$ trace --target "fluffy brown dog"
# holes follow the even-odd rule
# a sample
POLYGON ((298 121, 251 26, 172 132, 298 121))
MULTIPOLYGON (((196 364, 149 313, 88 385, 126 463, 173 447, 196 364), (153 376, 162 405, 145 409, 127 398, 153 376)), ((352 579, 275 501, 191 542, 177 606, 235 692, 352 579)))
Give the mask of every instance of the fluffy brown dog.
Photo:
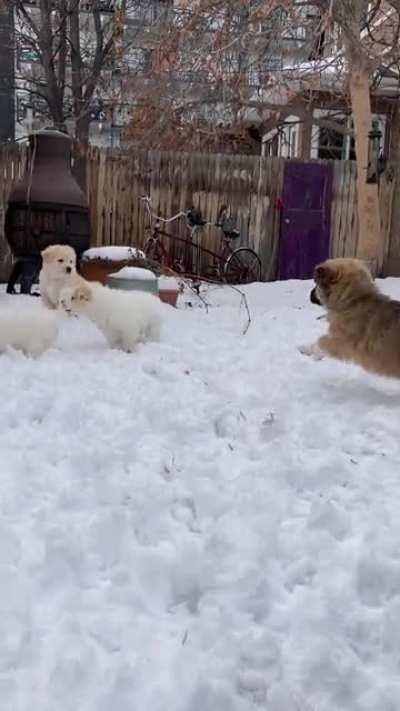
POLYGON ((400 378, 400 302, 391 299, 380 292, 376 286, 368 269, 361 261, 354 259, 330 259, 315 268, 314 278, 316 285, 309 296, 314 303, 319 303, 326 308, 329 327, 328 334, 320 338, 317 343, 299 350, 318 359, 325 354, 334 358, 359 364, 365 369, 386 376, 400 378))

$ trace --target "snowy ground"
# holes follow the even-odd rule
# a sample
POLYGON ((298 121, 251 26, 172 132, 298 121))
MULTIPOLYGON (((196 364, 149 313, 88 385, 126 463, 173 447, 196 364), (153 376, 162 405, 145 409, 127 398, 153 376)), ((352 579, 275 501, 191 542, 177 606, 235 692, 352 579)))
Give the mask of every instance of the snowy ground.
MULTIPOLYGON (((1 356, 0 463, 0 695, 2 711, 382 711, 400 710, 400 383, 367 375, 357 368, 328 361, 314 362, 298 354, 296 345, 311 340, 325 328, 318 309, 307 302, 310 283, 288 282, 247 288, 253 323, 244 337, 238 295, 228 290, 210 292, 211 310, 166 308, 162 343, 144 346, 134 356, 110 351, 92 325, 72 319, 64 324, 57 348, 35 362, 13 352, 1 356)), ((400 297, 400 282, 388 279, 382 286, 400 297)), ((23 296, 10 301, 16 309, 23 296)))

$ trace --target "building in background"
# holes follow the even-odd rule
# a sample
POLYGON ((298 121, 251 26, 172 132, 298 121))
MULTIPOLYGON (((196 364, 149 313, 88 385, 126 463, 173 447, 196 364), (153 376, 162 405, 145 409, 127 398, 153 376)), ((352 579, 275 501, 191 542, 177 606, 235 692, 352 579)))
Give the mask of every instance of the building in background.
MULTIPOLYGON (((339 28, 334 24, 318 32, 311 53, 309 41, 304 43, 302 55, 287 59, 278 73, 276 83, 282 93, 282 105, 279 121, 274 115, 260 122, 263 131, 262 144, 262 154, 266 156, 279 156, 287 158, 330 160, 355 160, 352 113, 348 94, 349 68, 346 63, 342 34, 339 28)), ((376 5, 376 13, 372 14, 365 29, 360 33, 360 39, 376 68, 371 74, 371 104, 374 121, 381 133, 381 152, 386 157, 390 157, 391 151, 393 119, 398 111, 400 92, 400 76, 399 71, 400 53, 398 49, 399 15, 391 5, 384 0, 376 5), (385 67, 385 58, 388 54, 388 60, 385 67)))
MULTIPOLYGON (((122 128, 129 118, 131 108, 135 105, 134 81, 130 81, 151 71, 152 50, 157 34, 156 29, 164 19, 164 9, 173 5, 172 0, 80 0, 80 39, 83 60, 95 55, 97 38, 93 10, 93 1, 100 10, 101 23, 107 38, 113 39, 113 46, 102 66, 89 109, 90 121, 89 135, 91 143, 106 146, 119 146, 122 128), (113 24, 117 25, 120 15, 124 17, 122 34, 114 33, 113 24)), ((41 84, 44 75, 41 56, 29 26, 31 20, 35 27, 40 27, 42 12, 39 0, 21 0, 23 11, 14 13, 15 37, 15 68, 16 83, 15 100, 15 134, 20 139, 30 131, 41 128, 51 123, 47 104, 41 84)), ((63 60, 67 62, 64 103, 67 129, 73 134, 75 125, 71 87, 72 81, 71 57, 69 50, 63 60)), ((56 52, 53 59, 57 70, 60 58, 56 52)))
POLYGON ((14 33, 13 29, 14 15, 12 8, 5 4, 0 4, 0 143, 14 140, 15 134, 15 89, 13 39, 14 33))
MULTIPOLYGON (((81 35, 88 50, 93 51, 97 42, 93 20, 94 1, 102 14, 102 22, 110 28, 114 18, 121 21, 121 33, 115 35, 115 46, 103 66, 89 108, 91 142, 103 146, 134 145, 165 149, 259 153, 289 158, 354 159, 351 112, 347 88, 348 71, 342 52, 340 31, 333 25, 327 26, 318 3, 295 0, 292 4, 271 6, 263 0, 226 0, 216 6, 208 2, 189 3, 185 0, 80 0, 81 35), (165 130, 165 141, 157 143, 165 130)), ((18 137, 49 122, 49 114, 45 100, 31 88, 43 74, 41 60, 28 35, 20 29, 16 15, 15 73, 16 77, 16 132, 18 137)), ((383 0, 374 18, 373 39, 383 43, 382 62, 387 52, 390 68, 379 72, 379 80, 371 88, 373 111, 381 126, 383 152, 390 137, 392 116, 399 97, 399 72, 393 61, 393 7, 383 0)), ((40 16, 40 0, 18 0, 37 23, 40 16)), ((66 125, 74 133, 74 110, 68 111, 68 87, 65 94, 66 125)), ((68 66, 66 87, 70 86, 71 71, 68 66)))

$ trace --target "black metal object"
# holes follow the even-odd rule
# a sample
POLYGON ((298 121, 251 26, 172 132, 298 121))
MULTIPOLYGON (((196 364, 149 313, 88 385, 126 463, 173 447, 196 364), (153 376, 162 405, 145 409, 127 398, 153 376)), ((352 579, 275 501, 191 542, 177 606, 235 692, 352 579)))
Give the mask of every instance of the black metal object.
POLYGON ((71 172, 71 140, 68 135, 56 130, 43 130, 29 136, 30 158, 28 168, 23 178, 13 190, 10 196, 5 219, 5 235, 11 249, 15 262, 8 286, 10 293, 14 293, 15 282, 19 279, 21 283, 21 292, 28 294, 41 266, 41 252, 47 247, 54 244, 67 244, 74 248, 78 257, 90 246, 90 221, 88 205, 85 196, 71 172))
POLYGON ((20 294, 30 294, 32 285, 38 279, 41 267, 41 259, 30 257, 18 259, 14 264, 7 286, 7 294, 16 294, 15 286, 18 281, 20 282, 20 294))
POLYGON ((372 121, 372 128, 368 134, 368 155, 367 178, 367 183, 378 183, 380 174, 383 172, 380 168, 380 157, 381 153, 380 144, 382 136, 382 132, 380 131, 378 121, 372 121))

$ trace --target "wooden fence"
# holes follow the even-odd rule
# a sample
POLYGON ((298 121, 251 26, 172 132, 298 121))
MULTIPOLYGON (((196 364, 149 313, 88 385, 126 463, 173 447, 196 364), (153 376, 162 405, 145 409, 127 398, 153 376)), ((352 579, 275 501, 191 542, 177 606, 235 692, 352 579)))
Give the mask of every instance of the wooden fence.
MULTIPOLYGON (((256 156, 183 154, 145 152, 132 155, 91 148, 88 161, 88 195, 92 210, 93 243, 97 245, 112 244, 130 244, 142 246, 145 238, 146 214, 140 195, 150 195, 154 211, 167 218, 191 206, 199 207, 206 220, 215 221, 221 204, 229 204, 241 234, 241 242, 254 248, 261 256, 264 279, 275 278, 277 266, 280 225, 280 214, 278 199, 282 192, 285 160, 278 158, 261 158, 256 156)), ((356 186, 356 163, 349 161, 333 161, 333 194, 331 214, 331 257, 356 256, 358 225, 356 186)), ((400 256, 400 241, 392 224, 393 200, 400 182, 400 167, 391 165, 381 179, 380 194, 385 263, 400 256)), ((214 228, 207 228, 203 246, 217 250, 220 233, 214 228)), ((186 233, 183 222, 171 229, 181 236, 186 233)))
MULTIPOLYGON (((279 197, 282 193, 285 160, 278 158, 264 158, 255 156, 142 152, 134 153, 91 147, 87 155, 87 191, 91 212, 93 246, 124 244, 142 246, 146 237, 147 215, 141 195, 151 196, 153 210, 158 214, 169 217, 192 206, 199 208, 206 220, 215 221, 221 205, 229 205, 241 234, 241 243, 253 247, 261 256, 264 279, 273 279, 276 274, 279 243, 280 221, 279 197)), ((356 252, 358 227, 356 191, 356 166, 354 162, 334 161, 333 166, 333 196, 331 218, 331 256, 354 256, 356 252)), ((390 166, 381 180, 380 193, 384 250, 387 265, 398 263, 400 272, 400 225, 394 224, 391 216, 399 217, 400 166, 390 166)), ((17 147, 0 148, 0 217, 4 215, 8 195, 16 179, 22 174, 26 162, 24 150, 17 147)), ((205 228, 203 246, 218 251, 220 244, 220 231, 215 228, 205 228)), ((3 279, 9 268, 8 250, 1 229, 0 258, 3 268, 0 275, 3 279)), ((182 237, 188 234, 182 220, 170 227, 170 231, 182 237)))
MULTIPOLYGON (((132 244, 140 247, 144 243, 148 219, 145 206, 139 197, 146 195, 151 197, 153 211, 164 217, 169 217, 193 206, 200 209, 203 217, 214 223, 222 205, 229 205, 241 235, 241 243, 253 247, 259 254, 264 266, 264 276, 271 279, 274 273, 270 270, 275 261, 279 237, 279 223, 280 217, 276 202, 282 190, 283 160, 276 158, 269 159, 239 155, 212 155, 141 152, 132 155, 92 148, 88 158, 87 190, 92 211, 93 243, 97 246, 107 244, 132 244)), ((220 246, 221 232, 216 228, 209 227, 204 230, 203 247, 218 250, 220 246)), ((182 237, 187 236, 187 229, 183 220, 170 226, 169 231, 182 237)))
MULTIPOLYGON (((358 233, 357 195, 356 186, 357 170, 355 161, 335 161, 333 175, 333 196, 331 216, 331 240, 330 251, 332 257, 352 257, 356 255, 358 233)), ((395 197, 400 185, 400 166, 393 164, 387 166, 387 170, 381 177, 379 188, 380 200, 381 223, 385 271, 390 271, 390 262, 398 248, 392 219, 395 197)))

